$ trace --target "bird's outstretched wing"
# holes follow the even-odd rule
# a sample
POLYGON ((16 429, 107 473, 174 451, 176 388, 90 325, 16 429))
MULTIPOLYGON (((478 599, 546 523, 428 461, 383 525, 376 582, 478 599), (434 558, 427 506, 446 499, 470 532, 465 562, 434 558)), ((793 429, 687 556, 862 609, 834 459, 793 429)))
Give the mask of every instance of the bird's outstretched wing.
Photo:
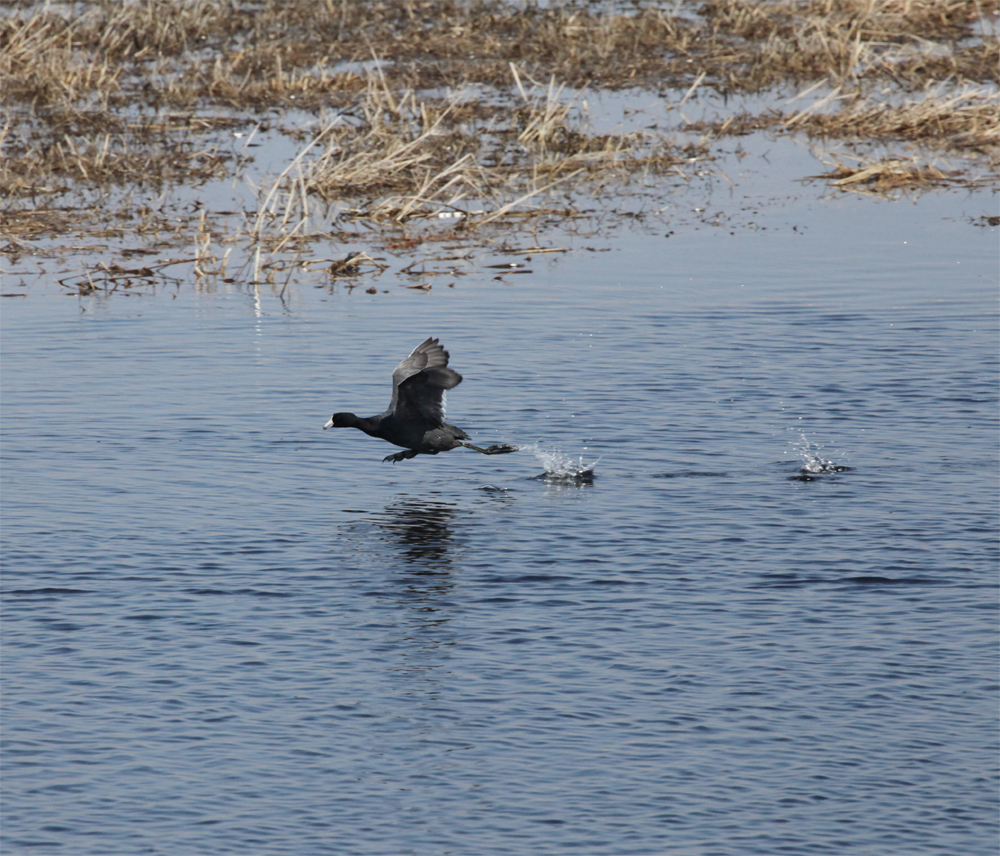
POLYGON ((461 382, 462 376, 448 367, 449 354, 436 338, 428 338, 397 366, 393 373, 393 392, 388 412, 401 417, 419 417, 437 424, 443 422, 444 414, 443 397, 446 390, 453 388, 461 382))

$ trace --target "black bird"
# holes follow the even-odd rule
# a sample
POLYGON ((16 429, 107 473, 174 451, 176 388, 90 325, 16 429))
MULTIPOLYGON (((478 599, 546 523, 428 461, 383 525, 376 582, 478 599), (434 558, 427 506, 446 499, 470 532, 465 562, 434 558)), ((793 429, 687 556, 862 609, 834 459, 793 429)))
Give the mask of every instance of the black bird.
POLYGON ((484 448, 473 445, 462 429, 444 422, 445 392, 457 386, 463 377, 448 366, 449 353, 440 345, 437 338, 428 338, 397 366, 393 373, 393 391, 389 407, 385 412, 369 418, 359 417, 352 413, 335 413, 325 427, 352 427, 402 447, 405 451, 386 456, 383 461, 397 462, 412 458, 419 454, 435 454, 463 446, 488 455, 517 452, 518 446, 499 444, 484 448))

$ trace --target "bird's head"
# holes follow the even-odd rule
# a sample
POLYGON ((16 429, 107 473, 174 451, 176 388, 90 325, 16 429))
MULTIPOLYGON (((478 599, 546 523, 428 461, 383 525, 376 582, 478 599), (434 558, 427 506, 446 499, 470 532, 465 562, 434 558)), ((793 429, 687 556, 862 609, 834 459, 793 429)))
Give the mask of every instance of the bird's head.
POLYGON ((356 424, 357 418, 353 413, 335 413, 331 418, 324 426, 324 430, 334 427, 352 427, 356 424))

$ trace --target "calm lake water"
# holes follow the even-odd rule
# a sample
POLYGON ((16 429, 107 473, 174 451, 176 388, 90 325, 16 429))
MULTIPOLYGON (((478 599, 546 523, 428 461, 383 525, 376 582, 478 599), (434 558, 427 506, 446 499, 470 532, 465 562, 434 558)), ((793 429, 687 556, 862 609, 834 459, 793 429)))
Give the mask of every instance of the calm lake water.
POLYGON ((531 260, 532 274, 496 281, 485 250, 464 276, 424 294, 380 281, 377 295, 291 283, 283 297, 245 285, 78 299, 43 281, 3 304, 3 854, 732 854, 991 854, 997 849, 998 322, 996 232, 968 222, 995 207, 993 197, 952 195, 893 203, 848 198, 777 205, 758 231, 685 227, 672 235, 623 233, 608 247, 581 236, 550 239, 572 251, 531 260), (497 458, 465 451, 383 465, 393 446, 353 431, 322 431, 334 409, 373 415, 388 404, 392 367, 426 336, 439 336, 466 380, 449 395, 449 418, 482 443, 510 442, 533 448, 497 458), (538 478, 557 455, 597 464, 592 485, 538 478), (850 469, 803 478, 799 468, 819 459, 850 469))

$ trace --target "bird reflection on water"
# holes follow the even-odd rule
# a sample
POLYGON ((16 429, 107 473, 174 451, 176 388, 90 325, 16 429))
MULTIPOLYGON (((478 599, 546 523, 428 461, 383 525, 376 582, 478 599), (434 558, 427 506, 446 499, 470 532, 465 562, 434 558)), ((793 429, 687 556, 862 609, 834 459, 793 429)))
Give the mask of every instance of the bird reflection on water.
POLYGON ((448 682, 448 653, 456 643, 454 591, 455 539, 454 523, 460 509, 446 503, 416 498, 400 498, 386 506, 384 511, 370 515, 358 536, 379 545, 371 571, 381 579, 378 595, 383 608, 382 616, 384 637, 379 647, 389 664, 386 673, 401 681, 401 686, 415 698, 432 697, 443 691, 448 682))
POLYGON ((401 500, 387 506, 384 513, 371 518, 372 522, 389 534, 399 547, 399 558, 408 565, 420 565, 420 569, 408 569, 412 573, 435 574, 449 573, 451 564, 454 533, 452 525, 457 512, 455 507, 447 504, 420 500, 401 500))

